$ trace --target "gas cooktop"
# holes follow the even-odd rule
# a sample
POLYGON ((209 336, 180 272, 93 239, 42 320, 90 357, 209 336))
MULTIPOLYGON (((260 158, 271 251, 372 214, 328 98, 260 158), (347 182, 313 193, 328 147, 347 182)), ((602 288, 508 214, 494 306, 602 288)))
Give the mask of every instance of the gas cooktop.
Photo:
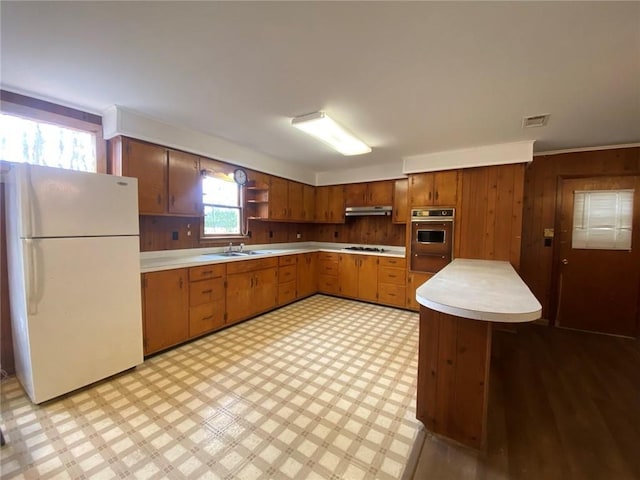
POLYGON ((343 249, 348 250, 357 251, 376 252, 384 252, 385 250, 381 248, 370 247, 352 246, 350 247, 346 247, 343 249))

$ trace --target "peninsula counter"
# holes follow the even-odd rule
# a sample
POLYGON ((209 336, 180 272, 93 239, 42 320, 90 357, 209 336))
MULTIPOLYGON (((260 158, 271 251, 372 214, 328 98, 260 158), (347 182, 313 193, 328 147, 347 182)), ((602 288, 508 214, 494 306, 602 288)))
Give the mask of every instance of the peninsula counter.
POLYGON ((420 318, 417 403, 417 417, 429 431, 476 449, 484 449, 486 440, 486 418, 488 402, 492 322, 525 322, 540 319, 541 305, 508 262, 486 260, 456 259, 416 290, 416 300, 421 305, 420 318))

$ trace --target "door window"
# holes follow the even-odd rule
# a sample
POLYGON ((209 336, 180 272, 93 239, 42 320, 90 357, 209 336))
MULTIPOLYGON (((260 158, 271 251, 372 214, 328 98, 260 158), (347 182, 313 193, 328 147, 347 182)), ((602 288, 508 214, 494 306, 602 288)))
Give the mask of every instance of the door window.
POLYGON ((574 192, 574 200, 572 249, 631 250, 634 189, 628 190, 583 190, 574 192))

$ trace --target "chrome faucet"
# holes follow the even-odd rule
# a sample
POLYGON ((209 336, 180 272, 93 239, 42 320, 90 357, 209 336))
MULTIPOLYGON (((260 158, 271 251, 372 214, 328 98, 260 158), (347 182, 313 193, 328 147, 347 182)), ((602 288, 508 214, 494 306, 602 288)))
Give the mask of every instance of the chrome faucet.
POLYGON ((231 253, 233 250, 233 246, 232 242, 229 242, 229 244, 227 248, 227 252, 231 253))
POLYGON ((240 243, 239 250, 239 252, 243 252, 244 246, 245 246, 244 243, 240 243))

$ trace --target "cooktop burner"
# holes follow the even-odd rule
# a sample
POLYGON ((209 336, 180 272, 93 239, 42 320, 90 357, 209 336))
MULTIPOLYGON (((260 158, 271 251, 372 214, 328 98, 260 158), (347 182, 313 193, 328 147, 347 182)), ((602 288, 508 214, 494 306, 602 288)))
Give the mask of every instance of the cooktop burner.
POLYGON ((384 252, 384 249, 380 248, 370 247, 352 246, 350 247, 346 247, 343 249, 348 250, 358 251, 377 252, 384 252))

